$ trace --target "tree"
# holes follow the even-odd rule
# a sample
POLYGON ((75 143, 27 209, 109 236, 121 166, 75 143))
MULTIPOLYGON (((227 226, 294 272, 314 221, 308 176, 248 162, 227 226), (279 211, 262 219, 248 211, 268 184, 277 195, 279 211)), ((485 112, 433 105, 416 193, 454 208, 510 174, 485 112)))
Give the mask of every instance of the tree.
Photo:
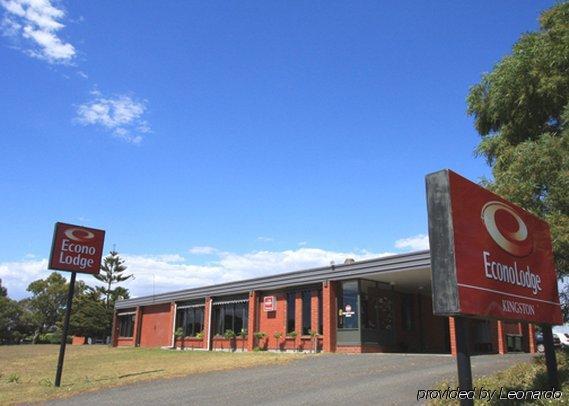
POLYGON ((8 343, 13 340, 13 336, 17 329, 18 321, 21 310, 19 306, 17 301, 10 299, 6 296, 0 296, 0 343, 8 343))
POLYGON ((110 334, 110 326, 112 322, 112 309, 108 309, 102 299, 99 291, 93 289, 89 289, 86 293, 74 298, 72 314, 70 318, 70 333, 74 335, 88 337, 104 337, 110 334))
POLYGON ((484 180, 485 186, 546 220, 550 224, 557 270, 561 276, 569 275, 569 3, 564 1, 541 14, 539 32, 525 33, 514 46, 512 53, 501 60, 490 73, 483 75, 481 82, 471 88, 468 98, 468 113, 475 117, 475 126, 482 138, 476 152, 485 158, 492 169, 493 180, 484 180))
POLYGON ((0 297, 7 297, 7 290, 6 288, 2 286, 2 280, 0 277, 0 297))
POLYGON ((103 260, 103 264, 101 267, 102 274, 93 275, 99 280, 107 285, 99 290, 105 295, 105 303, 108 309, 118 298, 128 298, 128 290, 120 287, 113 289, 113 285, 123 282, 133 277, 133 275, 122 275, 127 268, 124 264, 125 261, 121 258, 115 250, 112 250, 103 260))
POLYGON ((65 309, 68 286, 66 279, 59 273, 53 272, 45 279, 36 280, 29 285, 27 290, 33 294, 28 303, 29 308, 33 314, 34 322, 36 326, 36 337, 34 337, 34 342, 39 334, 56 326, 56 322, 62 319, 65 309))

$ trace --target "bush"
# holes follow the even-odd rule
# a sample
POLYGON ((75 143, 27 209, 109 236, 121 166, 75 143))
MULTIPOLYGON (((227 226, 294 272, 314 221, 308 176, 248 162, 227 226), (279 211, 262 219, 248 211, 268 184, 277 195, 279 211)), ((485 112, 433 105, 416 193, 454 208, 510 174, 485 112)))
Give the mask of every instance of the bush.
POLYGON ((9 383, 19 383, 20 378, 18 374, 17 373, 13 373, 8 376, 7 381, 9 383))
POLYGON ((225 331, 224 336, 225 338, 230 340, 235 338, 236 336, 235 332, 233 330, 229 329, 225 331))
MULTIPOLYGON (((496 390, 499 392, 502 387, 503 392, 513 390, 550 390, 544 356, 540 354, 530 362, 525 362, 517 364, 509 368, 494 374, 475 379, 472 386, 478 390, 482 387, 487 390, 496 390)), ((562 392, 565 394, 569 393, 569 350, 560 350, 556 352, 558 368, 558 374, 562 392)), ((444 390, 450 387, 456 389, 457 383, 445 381, 436 386, 436 389, 444 390)), ((439 405, 458 404, 458 401, 441 400, 437 399, 430 402, 431 405, 439 405)), ((497 395, 490 403, 483 400, 484 404, 495 405, 503 404, 504 400, 497 399, 497 395)), ((551 404, 552 400, 545 399, 532 402, 532 404, 542 405, 551 404)))

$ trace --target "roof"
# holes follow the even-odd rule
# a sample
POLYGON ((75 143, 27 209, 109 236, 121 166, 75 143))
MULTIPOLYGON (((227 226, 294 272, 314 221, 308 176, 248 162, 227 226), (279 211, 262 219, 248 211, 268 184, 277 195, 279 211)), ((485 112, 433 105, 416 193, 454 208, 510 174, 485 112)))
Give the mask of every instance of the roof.
POLYGON ((122 309, 153 304, 168 303, 175 301, 179 301, 221 296, 258 291, 271 290, 318 283, 330 280, 343 280, 364 277, 384 272, 402 272, 430 267, 430 255, 429 250, 410 253, 388 256, 356 262, 349 264, 333 265, 256 278, 170 292, 117 301, 115 305, 115 309, 122 309))

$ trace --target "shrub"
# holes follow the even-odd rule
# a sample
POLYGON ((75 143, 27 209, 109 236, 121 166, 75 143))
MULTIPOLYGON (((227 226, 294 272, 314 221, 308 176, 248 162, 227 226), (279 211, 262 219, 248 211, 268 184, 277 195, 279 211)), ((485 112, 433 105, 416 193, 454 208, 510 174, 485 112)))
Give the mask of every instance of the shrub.
POLYGON ((205 335, 203 331, 199 332, 194 336, 199 339, 203 339, 205 335))
POLYGON ((264 332, 259 331, 254 333, 255 339, 256 337, 259 341, 260 340, 266 337, 268 335, 264 332))
POLYGON ((297 337, 297 333, 296 331, 292 331, 288 333, 287 336, 291 338, 295 338, 297 337))
POLYGON ((8 376, 7 381, 9 383, 19 383, 20 377, 17 373, 13 373, 8 376))
MULTIPOLYGON (((547 372, 543 355, 535 357, 531 362, 522 362, 504 370, 488 376, 484 376, 473 381, 473 388, 479 388, 483 387, 487 390, 499 390, 503 387, 503 391, 517 390, 550 390, 547 377, 547 372)), ((565 395, 569 390, 569 351, 565 350, 556 351, 556 353, 561 390, 565 395)), ((429 401, 429 405, 458 405, 458 401, 442 400, 438 399, 429 401)), ((444 390, 444 389, 457 387, 456 381, 445 381, 437 385, 436 389, 444 390)), ((495 405, 504 404, 496 397, 490 402, 484 402, 484 404, 495 405)), ((531 404, 539 405, 551 404, 551 400, 543 399, 531 404)))
POLYGON ((229 329, 225 331, 224 336, 225 338, 230 340, 235 338, 236 336, 235 332, 233 330, 229 329))
POLYGON ((184 337, 184 331, 182 327, 180 327, 176 329, 174 334, 177 339, 184 337))

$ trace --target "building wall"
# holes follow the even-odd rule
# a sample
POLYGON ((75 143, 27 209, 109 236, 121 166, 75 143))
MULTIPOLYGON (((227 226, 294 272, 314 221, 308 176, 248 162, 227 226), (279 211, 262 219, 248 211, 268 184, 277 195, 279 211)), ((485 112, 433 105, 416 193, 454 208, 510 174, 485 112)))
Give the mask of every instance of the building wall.
POLYGON ((286 293, 268 292, 259 296, 257 306, 259 310, 258 324, 257 331, 263 332, 267 334, 267 337, 262 344, 257 342, 257 346, 272 349, 281 349, 285 342, 286 331, 287 297, 286 293), (276 311, 265 312, 262 307, 263 299, 267 296, 275 296, 277 300, 276 305, 276 311), (281 337, 278 341, 274 336, 278 331, 281 335, 281 337))
POLYGON ((418 294, 412 294, 412 313, 413 322, 410 330, 405 329, 402 313, 403 309, 403 299, 406 294, 399 292, 395 292, 394 297, 394 314, 395 340, 395 345, 386 348, 387 351, 408 352, 417 352, 448 353, 450 349, 449 347, 448 326, 448 318, 433 315, 432 310, 432 302, 429 296, 418 294))
POLYGON ((139 343, 141 347, 152 347, 171 346, 172 344, 173 330, 173 318, 174 314, 173 307, 169 303, 142 307, 142 311, 139 343))
MULTIPOLYGON (((315 340, 318 350, 322 349, 322 337, 314 338, 308 335, 302 335, 302 297, 300 292, 292 292, 295 296, 295 331, 297 334, 296 338, 287 337, 287 292, 278 291, 274 292, 265 292, 258 296, 256 305, 258 318, 256 331, 264 332, 268 336, 263 340, 255 345, 263 349, 280 350, 293 350, 310 351, 314 350, 315 340), (276 311, 267 312, 262 309, 263 298, 267 296, 275 296, 277 300, 276 311), (277 340, 275 336, 277 332, 282 336, 277 340)), ((318 331, 319 313, 319 302, 318 289, 311 289, 310 299, 311 305, 311 330, 318 331)))
MULTIPOLYGON (((403 326, 402 307, 403 293, 394 292, 393 301, 393 310, 395 337, 393 344, 386 346, 370 343, 359 345, 337 345, 336 340, 337 310, 336 282, 323 282, 322 287, 323 329, 316 341, 317 349, 327 352, 348 352, 352 353, 373 352, 401 352, 456 353, 454 338, 454 324, 452 318, 433 316, 430 296, 413 294, 413 327, 407 331, 403 326)), ((200 340, 195 338, 184 338, 183 348, 206 349, 230 349, 235 347, 239 350, 252 350, 256 347, 272 350, 296 350, 313 351, 315 340, 309 336, 302 336, 302 296, 298 290, 295 300, 295 324, 296 338, 286 337, 287 291, 251 292, 249 296, 249 312, 248 335, 245 340, 237 339, 232 344, 228 340, 208 337, 209 321, 209 298, 205 298, 204 327, 204 338, 200 340), (276 296, 277 302, 276 311, 266 312, 261 307, 264 296, 276 296), (267 334, 267 338, 259 342, 253 336, 258 330, 267 334), (278 341, 274 336, 277 331, 282 334, 278 341)), ((172 345, 175 315, 174 304, 167 303, 136 308, 133 338, 118 337, 118 326, 115 318, 113 346, 163 347, 172 345)), ((523 334, 523 347, 525 351, 535 351, 535 341, 530 335, 534 332, 533 327, 523 323, 490 322, 486 339, 490 345, 483 348, 476 341, 474 332, 479 321, 470 320, 470 352, 475 353, 486 352, 503 353, 507 352, 505 341, 507 334, 523 334)), ((319 297, 317 288, 311 288, 311 329, 315 331, 319 330, 319 297)), ((182 340, 178 340, 176 344, 178 348, 182 347, 182 340)))

